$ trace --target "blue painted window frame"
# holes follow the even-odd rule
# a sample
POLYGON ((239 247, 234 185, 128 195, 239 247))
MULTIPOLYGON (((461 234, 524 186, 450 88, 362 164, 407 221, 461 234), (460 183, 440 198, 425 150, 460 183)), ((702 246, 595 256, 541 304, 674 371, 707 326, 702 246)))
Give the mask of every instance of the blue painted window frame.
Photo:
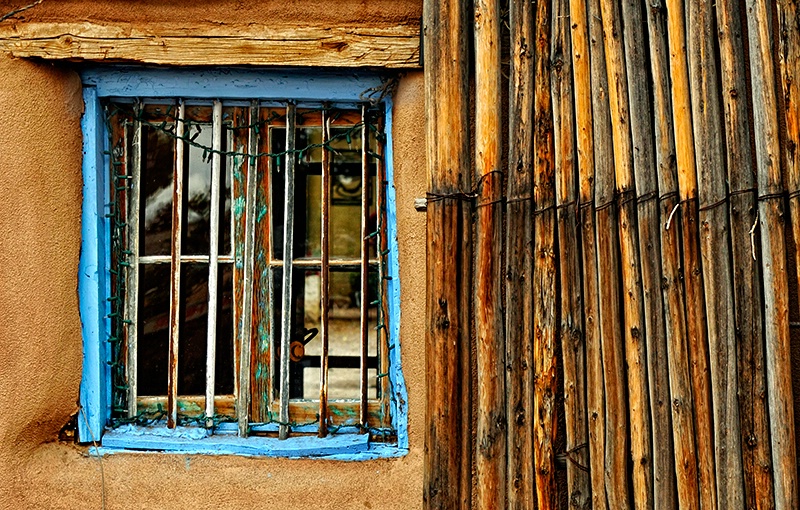
MULTIPOLYGON (((110 255, 109 251, 110 219, 106 217, 109 201, 110 161, 108 155, 108 139, 101 102, 103 98, 142 98, 179 97, 191 99, 247 100, 251 99, 276 100, 354 102, 362 101, 363 91, 382 85, 379 74, 312 70, 191 69, 107 67, 86 69, 81 72, 85 110, 81 122, 83 137, 83 165, 82 238, 78 285, 83 341, 83 365, 80 392, 81 413, 78 419, 79 441, 100 443, 111 414, 111 381, 109 335, 110 255)), ((103 441, 103 453, 112 453, 118 448, 172 451, 176 452, 300 457, 315 456, 353 460, 404 455, 408 450, 407 393, 401 367, 399 330, 400 314, 400 287, 395 205, 396 197, 393 182, 392 121, 392 101, 388 96, 384 99, 386 124, 387 226, 390 251, 388 255, 389 340, 390 378, 394 394, 391 403, 392 426, 397 432, 397 444, 378 443, 365 447, 344 434, 324 439, 300 436, 281 441, 269 438, 235 438, 220 436, 192 439, 192 431, 169 435, 150 435, 140 427, 127 426, 121 433, 114 432, 114 441, 103 441)))

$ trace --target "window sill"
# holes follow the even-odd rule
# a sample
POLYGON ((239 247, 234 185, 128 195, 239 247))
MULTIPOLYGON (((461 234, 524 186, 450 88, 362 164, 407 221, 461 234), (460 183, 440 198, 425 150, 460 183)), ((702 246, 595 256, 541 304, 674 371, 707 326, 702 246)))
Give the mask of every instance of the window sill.
POLYGON ((333 460, 349 460, 356 461, 405 456, 408 451, 393 444, 377 443, 370 443, 368 434, 343 434, 322 438, 314 436, 297 436, 282 440, 272 437, 254 436, 242 438, 232 434, 217 434, 208 436, 203 428, 178 427, 174 431, 162 428, 152 428, 129 425, 104 432, 100 447, 90 449, 91 453, 104 455, 127 452, 144 453, 162 453, 216 455, 230 455, 289 458, 319 458, 333 460))

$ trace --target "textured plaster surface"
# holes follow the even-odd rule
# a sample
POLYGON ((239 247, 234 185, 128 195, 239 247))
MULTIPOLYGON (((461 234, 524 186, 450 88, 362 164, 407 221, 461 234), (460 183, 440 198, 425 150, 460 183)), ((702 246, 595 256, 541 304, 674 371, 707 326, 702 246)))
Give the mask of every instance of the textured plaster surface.
MULTIPOLYGON (((107 508, 257 508, 274 506, 281 509, 334 508, 413 509, 422 506, 424 390, 425 215, 414 210, 413 198, 425 195, 423 79, 420 71, 405 76, 395 96, 394 123, 395 174, 402 301, 401 335, 403 367, 409 391, 409 425, 411 452, 405 458, 360 462, 348 462, 140 453, 114 454, 101 460, 88 456, 87 449, 57 441, 58 430, 76 410, 81 370, 81 331, 76 287, 80 240, 81 186, 81 86, 77 73, 67 68, 0 57, 0 508, 101 508, 103 491, 107 508)), ((372 12, 384 7, 394 13, 393 2, 341 2, 346 7, 326 10, 336 17, 349 8, 372 12)), ((244 2, 196 2, 197 15, 212 17, 220 6, 242 6, 244 2)), ((88 14, 111 16, 106 8, 93 2, 63 2, 82 6, 88 14)), ((141 2, 162 16, 178 2, 141 2)), ((61 11, 60 2, 43 2, 40 15, 54 16, 61 11)), ((104 2, 111 6, 130 6, 133 16, 144 8, 130 2, 104 2)), ((320 7, 325 2, 308 2, 309 8, 320 7)), ((234 9, 244 20, 246 9, 234 9)))

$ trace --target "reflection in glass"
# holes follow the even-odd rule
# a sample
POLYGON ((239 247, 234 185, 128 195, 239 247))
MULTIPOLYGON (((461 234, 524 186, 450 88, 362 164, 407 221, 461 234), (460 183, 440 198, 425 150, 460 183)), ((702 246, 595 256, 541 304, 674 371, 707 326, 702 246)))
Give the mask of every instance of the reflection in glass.
POLYGON ((141 265, 139 271, 139 281, 137 358, 138 374, 137 372, 138 394, 147 396, 167 395, 168 345, 170 321, 170 264, 159 264, 157 265, 141 265))
POLYGON ((183 255, 209 255, 210 220, 211 172, 211 152, 203 148, 212 146, 212 124, 187 123, 187 136, 202 148, 190 144, 186 145, 187 149, 184 197, 184 223, 182 227, 183 238, 181 251, 183 255))
POLYGON ((233 316, 233 269, 232 264, 220 264, 218 280, 217 319, 215 373, 215 394, 222 395, 233 394, 234 385, 233 362, 234 323, 233 316))
POLYGON ((205 391, 206 355, 207 349, 208 299, 208 264, 202 263, 181 263, 181 283, 179 323, 178 375, 178 395, 203 395, 205 391))
POLYGON ((170 255, 171 245, 174 152, 175 146, 174 139, 168 134, 156 128, 145 125, 143 129, 143 162, 141 170, 141 194, 142 214, 144 219, 141 223, 142 232, 140 236, 140 255, 148 256, 153 255, 170 255))

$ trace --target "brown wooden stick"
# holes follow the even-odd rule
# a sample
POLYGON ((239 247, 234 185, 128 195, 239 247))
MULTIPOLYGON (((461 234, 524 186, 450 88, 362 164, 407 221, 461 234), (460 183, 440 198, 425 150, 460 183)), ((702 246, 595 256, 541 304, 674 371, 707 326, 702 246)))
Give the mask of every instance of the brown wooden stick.
POLYGON ((534 248, 533 265, 534 331, 533 348, 534 370, 534 467, 537 510, 555 509, 557 505, 555 475, 554 438, 556 432, 555 399, 557 390, 555 345, 557 324, 556 311, 555 209, 554 153, 553 138, 553 113, 550 92, 550 2, 537 2, 536 7, 535 37, 533 170, 534 214, 534 248))
POLYGON ((508 430, 507 441, 508 461, 507 484, 508 508, 534 510, 533 444, 530 431, 533 423, 533 335, 532 254, 530 247, 533 241, 532 200, 532 162, 533 132, 531 121, 533 117, 533 51, 529 45, 533 38, 533 16, 532 3, 524 0, 510 0, 511 51, 509 88, 509 147, 506 231, 506 347, 507 363, 506 382, 508 406, 508 430))
POLYGON ((728 210, 724 205, 727 191, 723 151, 724 146, 720 94, 716 62, 713 57, 715 31, 711 0, 696 0, 687 3, 688 29, 687 44, 698 191, 700 237, 708 335, 708 346, 713 414, 716 500, 722 508, 741 508, 744 502, 738 408, 736 390, 738 365, 737 360, 733 300, 733 288, 728 210))
POLYGON ((567 498, 573 508, 583 509, 591 506, 590 474, 580 467, 588 467, 589 454, 586 445, 588 440, 586 396, 585 345, 582 330, 581 262, 578 241, 577 204, 578 194, 575 161, 573 157, 575 145, 575 126, 568 4, 567 0, 555 0, 553 5, 552 24, 552 40, 550 61, 552 66, 551 89, 553 104, 555 181, 556 191, 560 301, 560 321, 558 331, 558 340, 561 346, 564 376, 564 401, 566 432, 566 448, 571 461, 567 462, 567 498))
POLYGON ((625 392, 623 342, 620 305, 621 301, 617 212, 614 196, 615 183, 611 120, 608 98, 608 91, 600 0, 590 0, 588 17, 591 40, 591 66, 595 183, 595 211, 599 299, 599 314, 605 400, 605 464, 604 468, 606 496, 609 508, 622 510, 630 508, 628 457, 628 419, 625 392))
POLYGON ((478 197, 476 203, 474 305, 475 337, 477 345, 477 396, 476 507, 482 509, 496 508, 497 503, 505 500, 506 444, 505 346, 502 301, 502 263, 503 205, 500 199, 503 195, 503 179, 500 173, 502 136, 500 128, 501 118, 500 21, 498 0, 488 0, 483 2, 476 2, 474 7, 475 71, 475 180, 478 185, 478 197))
POLYGON ((672 96, 678 182, 681 207, 680 216, 683 239, 683 271, 685 279, 685 293, 688 343, 690 358, 690 370, 694 403, 694 412, 700 507, 704 509, 716 509, 716 495, 714 481, 714 462, 710 388, 708 368, 708 345, 705 321, 705 312, 698 231, 697 184, 691 104, 686 46, 684 0, 666 0, 670 57, 670 67, 672 82, 672 96))
MULTIPOLYGON (((731 194, 729 207, 733 264, 734 313, 738 362, 738 379, 731 382, 738 385, 739 431, 740 442, 748 446, 737 445, 742 454, 742 479, 744 495, 738 494, 738 505, 748 508, 767 508, 772 505, 773 493, 768 416, 766 405, 766 379, 762 338, 762 306, 760 269, 753 252, 751 230, 757 216, 755 165, 752 148, 752 130, 748 112, 748 91, 741 11, 742 5, 739 0, 717 0, 716 7, 722 83, 722 100, 724 106, 728 177, 731 194)), ((721 481, 719 487, 721 506, 726 494, 721 481)), ((724 461, 718 452, 718 470, 724 461)), ((728 468, 727 477, 738 473, 728 468)))
MULTIPOLYGON (((469 351, 470 241, 469 213, 457 197, 430 201, 427 210, 427 294, 426 368, 427 390, 423 500, 426 508, 447 509, 468 507, 471 500, 471 438, 468 432, 470 418, 469 351)), ((468 14, 461 1, 443 0, 425 2, 424 17, 427 138, 428 190, 440 196, 468 191, 470 187, 468 132, 468 82, 467 78, 468 14)))
POLYGON ((583 274, 583 303, 585 327, 588 433, 589 470, 591 489, 591 507, 596 510, 607 509, 604 478, 605 440, 605 421, 604 417, 605 401, 599 314, 598 259, 593 206, 595 178, 592 87, 587 7, 586 0, 569 0, 575 106, 577 159, 579 175, 579 228, 583 274))
MULTIPOLYGON (((692 391, 689 372, 688 341, 680 253, 680 222, 671 215, 677 211, 679 202, 677 197, 678 185, 675 163, 675 148, 669 73, 669 58, 667 46, 666 14, 662 0, 656 0, 649 3, 647 16, 650 48, 650 63, 652 75, 655 141, 655 154, 660 202, 661 224, 659 228, 660 237, 663 307, 666 320, 666 350, 669 380, 669 394, 667 402, 671 411, 672 435, 674 442, 674 467, 678 509, 698 509, 698 493, 692 391)), ((660 355, 656 349, 655 358, 660 359, 660 355)), ((648 348, 648 356, 653 353, 648 348)))
MULTIPOLYGON (((642 273, 647 269, 649 278, 653 280, 655 268, 642 266, 639 253, 638 221, 635 197, 634 166, 630 124, 636 121, 638 165, 643 170, 646 164, 652 169, 652 156, 651 141, 644 138, 650 136, 642 124, 649 113, 644 104, 636 104, 635 120, 630 116, 626 58, 635 55, 626 55, 622 31, 622 17, 618 5, 612 0, 602 0, 601 5, 608 83, 608 94, 612 128, 614 167, 616 179, 616 193, 619 198, 618 212, 622 293, 624 320, 623 336, 627 369, 630 429, 630 447, 632 459, 633 501, 636 508, 652 508, 654 504, 651 437, 652 431, 649 400, 647 363, 645 346, 648 333, 644 328, 642 273)), ((642 21, 632 13, 637 9, 628 7, 626 11, 626 35, 635 28, 629 26, 642 21)), ((643 58, 630 64, 642 66, 643 58)), ((636 95, 636 99, 646 98, 646 93, 636 95)), ((635 44, 631 42, 627 47, 635 49, 635 44)), ((641 80, 641 86, 645 86, 646 78, 641 80)), ((651 223, 655 221, 655 216, 650 216, 651 223)), ((653 226, 646 223, 645 228, 653 226)))
POLYGON ((775 66, 773 61, 772 20, 768 3, 761 0, 747 0, 748 37, 750 53, 751 85, 754 109, 754 127, 759 205, 759 224, 764 288, 765 310, 764 315, 768 396, 775 489, 775 508, 780 510, 798 507, 796 460, 788 320, 788 286, 786 270, 786 251, 784 230, 783 189, 781 170, 781 156, 777 116, 773 112, 778 112, 775 66))
MULTIPOLYGON (((778 97, 785 127, 782 151, 785 181, 789 192, 789 203, 795 254, 795 264, 800 277, 800 194, 795 192, 800 189, 800 6, 796 0, 779 0, 777 3, 778 25, 780 37, 779 56, 782 94, 778 97)), ((766 440, 766 434, 761 435, 766 440)), ((763 384, 763 380, 758 381, 763 384)))
POLYGON ((641 260, 642 307, 645 331, 648 394, 650 406, 652 443, 653 503, 655 509, 671 509, 677 506, 673 451, 665 322, 660 288, 662 275, 660 237, 661 230, 658 203, 655 199, 658 193, 656 162, 654 152, 654 135, 651 80, 646 57, 645 14, 642 9, 643 3, 632 1, 622 1, 622 12, 625 29, 624 38, 632 147, 636 147, 632 154, 635 176, 636 193, 639 198, 637 208, 639 231, 638 239, 641 260))

